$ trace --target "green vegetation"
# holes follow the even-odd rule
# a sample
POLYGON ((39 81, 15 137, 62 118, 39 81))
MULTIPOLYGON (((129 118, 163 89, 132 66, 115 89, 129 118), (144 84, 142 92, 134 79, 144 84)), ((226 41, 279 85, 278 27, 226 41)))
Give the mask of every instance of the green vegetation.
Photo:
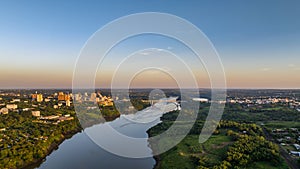
POLYGON ((255 162, 249 165, 248 168, 255 169, 276 169, 280 168, 284 169, 288 169, 288 166, 284 163, 281 164, 281 166, 277 166, 271 165, 273 164, 267 161, 261 161, 259 162, 255 162))
POLYGON ((114 105, 112 106, 101 106, 100 109, 101 114, 106 120, 111 119, 113 119, 120 116, 120 113, 119 112, 114 105))
POLYGON ((84 128, 86 128, 96 124, 102 123, 106 121, 110 121, 115 119, 119 117, 120 115, 120 113, 115 106, 116 105, 111 106, 107 106, 99 105, 98 106, 92 102, 82 102, 81 105, 76 108, 76 115, 80 121, 81 126, 84 128))
MULTIPOLYGON (((196 122, 186 137, 177 145, 168 151, 156 157, 158 161, 156 168, 179 168, 192 169, 196 168, 201 169, 211 168, 215 169, 238 168, 263 168, 284 169, 289 168, 280 156, 279 152, 283 153, 277 144, 270 142, 270 135, 274 139, 286 139, 283 143, 287 143, 284 148, 288 152, 295 149, 292 143, 299 143, 298 139, 298 130, 300 127, 300 113, 294 108, 290 108, 290 104, 283 102, 274 104, 236 103, 226 104, 225 110, 222 119, 213 135, 204 144, 199 144, 198 139, 209 110, 210 103, 201 103, 196 122), (273 133, 265 136, 264 133, 271 133, 275 128, 282 129, 288 135, 276 134, 273 133), (297 128, 297 132, 289 128, 293 127, 297 128), (264 129, 258 125, 263 124, 264 129), (285 137, 290 136, 289 141, 285 137)), ((93 102, 87 101, 80 104, 86 104, 82 110, 75 110, 80 114, 75 114, 73 107, 61 106, 55 110, 53 106, 62 103, 53 98, 51 101, 39 103, 32 101, 27 97, 21 98, 21 102, 16 103, 19 109, 15 111, 11 111, 6 115, 0 115, 0 129, 5 129, 0 131, 0 168, 6 169, 11 168, 21 168, 41 160, 54 149, 66 138, 81 130, 80 124, 85 127, 102 122, 112 120, 120 116, 120 114, 115 106, 97 105, 93 102), (60 116, 69 115, 75 119, 56 123, 56 121, 42 121, 37 118, 32 116, 31 109, 40 111, 42 116, 58 115, 60 116), (29 111, 23 111, 21 110, 29 107, 29 111)), ((132 113, 133 107, 139 111, 149 106, 149 102, 147 102, 149 90, 139 92, 134 91, 130 95, 130 100, 132 107, 127 100, 121 110, 126 110, 122 113, 132 113)), ((150 136, 155 136, 167 130, 174 122, 178 116, 178 112, 174 111, 163 115, 161 123, 147 131, 150 136)), ((3 95, 1 103, 8 104, 12 98, 17 96, 3 95)), ((174 91, 169 91, 169 96, 179 95, 174 91)), ((186 127, 184 122, 179 122, 182 127, 186 127)), ((25 91, 27 96, 33 91, 25 91)), ((189 116, 188 110, 185 115, 189 116)))
POLYGON ((135 98, 132 98, 130 101, 132 105, 133 105, 135 109, 141 111, 139 110, 145 109, 145 108, 150 106, 150 103, 148 102, 143 102, 143 100, 135 98))
MULTIPOLYGON (((243 122, 252 122, 254 123, 259 121, 261 122, 280 121, 300 121, 300 114, 297 110, 289 108, 288 106, 284 105, 278 103, 278 104, 255 105, 249 107, 245 105, 237 104, 226 104, 222 119, 227 120, 233 120, 243 122)), ((206 115, 207 113, 204 112, 206 115)))
POLYGON ((264 125, 269 128, 300 128, 300 122, 298 121, 271 121, 269 122, 265 122, 264 125))
MULTIPOLYGON (((68 136, 81 130, 80 126, 77 120, 65 121, 60 123, 56 125, 52 124, 35 123, 33 122, 36 118, 29 115, 23 115, 27 113, 20 113, 13 112, 8 115, 0 115, 0 126, 5 126, 6 130, 0 132, 0 150, 1 148, 0 157, 0 168, 20 168, 40 160, 43 158, 62 142, 68 136)), ((74 112, 71 114, 74 115, 74 112)))
POLYGON ((162 159, 159 168, 196 168, 199 164, 201 158, 202 162, 205 160, 205 163, 211 165, 217 164, 223 158, 228 146, 231 142, 230 137, 223 135, 217 136, 212 136, 208 141, 203 144, 199 144, 198 141, 199 135, 189 135, 179 144, 174 148, 166 153, 163 154, 159 157, 162 159))
MULTIPOLYGON (((208 104, 200 109, 198 119, 189 133, 180 143, 170 150, 156 157, 158 161, 156 168, 179 168, 191 169, 195 168, 202 169, 211 168, 216 169, 223 168, 221 169, 232 168, 268 168, 287 169, 288 167, 284 161, 280 156, 278 145, 267 140, 264 135, 262 128, 258 125, 253 123, 243 123, 244 119, 240 117, 240 113, 230 112, 228 107, 226 108, 227 114, 225 115, 225 119, 229 117, 235 117, 235 121, 221 121, 218 125, 217 129, 211 137, 204 143, 200 145, 198 141, 201 130, 203 126, 203 117, 209 105, 208 104)), ((154 136, 159 134, 166 130, 171 126, 178 116, 178 112, 173 112, 166 114, 161 118, 162 122, 148 131, 149 136, 154 136)), ((236 104, 231 109, 239 109, 236 104)), ((283 110, 280 108, 276 109, 272 109, 272 111, 283 110)), ((271 119, 273 117, 265 117, 271 119)))

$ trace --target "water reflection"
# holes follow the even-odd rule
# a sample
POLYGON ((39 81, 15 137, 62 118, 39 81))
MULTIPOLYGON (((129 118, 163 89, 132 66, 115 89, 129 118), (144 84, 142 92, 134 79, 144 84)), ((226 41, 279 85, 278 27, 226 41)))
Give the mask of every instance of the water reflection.
MULTIPOLYGON (((104 168, 117 169, 121 168, 126 169, 138 168, 149 169, 154 167, 155 163, 154 157, 142 158, 127 158, 116 155, 106 151, 93 142, 88 136, 87 133, 96 136, 92 139, 100 139, 104 143, 116 144, 116 145, 120 144, 120 140, 116 140, 111 138, 107 128, 111 128, 120 133, 129 137, 138 138, 147 138, 148 136, 146 132, 148 129, 160 122, 160 117, 166 112, 179 108, 178 104, 163 102, 159 102, 154 105, 136 113, 137 114, 123 115, 113 121, 100 124, 87 128, 81 133, 75 135, 70 139, 66 140, 60 145, 58 149, 50 154, 43 163, 41 163, 39 167, 34 167, 32 168, 47 169, 65 169, 69 168, 76 169, 84 169, 88 168, 93 169, 100 169, 104 168)), ((139 145, 129 145, 124 141, 118 148, 126 147, 124 148, 132 147, 131 151, 135 151, 138 153, 147 154, 151 157, 152 151, 148 146, 148 142, 144 141, 139 145)))

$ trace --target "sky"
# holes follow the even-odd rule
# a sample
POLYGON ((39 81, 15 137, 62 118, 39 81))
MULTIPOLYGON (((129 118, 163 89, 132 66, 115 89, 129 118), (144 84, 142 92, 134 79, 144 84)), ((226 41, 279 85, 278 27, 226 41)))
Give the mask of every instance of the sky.
MULTIPOLYGON (((214 46, 218 53, 224 68, 228 88, 299 88, 300 84, 300 2, 296 0, 284 1, 279 0, 225 1, 175 1, 171 0, 157 1, 136 0, 120 1, 111 0, 107 1, 71 1, 52 0, 45 1, 35 0, 19 1, 15 0, 7 1, 1 0, 0 5, 0 88, 71 88, 74 68, 81 50, 89 38, 99 29, 114 20, 127 15, 144 12, 159 12, 172 14, 185 19, 199 28, 208 38, 214 46)), ((145 35, 141 37, 131 38, 118 45, 107 55, 106 59, 98 69, 95 81, 98 87, 110 87, 112 75, 116 67, 124 57, 137 50, 152 48, 168 50, 179 55, 183 61, 190 62, 189 66, 192 70, 200 87, 210 87, 209 78, 203 65, 193 60, 192 53, 176 40, 170 38, 151 35, 145 35)), ((131 83, 132 87, 173 87, 177 85, 176 81, 185 80, 185 75, 177 65, 165 59, 166 51, 151 54, 146 50, 136 54, 151 60, 156 57, 160 57, 162 62, 166 63, 166 70, 168 65, 172 65, 178 68, 174 74, 178 74, 177 79, 157 70, 145 70, 132 79, 131 83)), ((124 77, 136 65, 141 64, 145 60, 138 59, 132 64, 123 65, 123 70, 119 72, 118 77, 124 77)), ((123 84, 121 79, 118 83, 123 84)))

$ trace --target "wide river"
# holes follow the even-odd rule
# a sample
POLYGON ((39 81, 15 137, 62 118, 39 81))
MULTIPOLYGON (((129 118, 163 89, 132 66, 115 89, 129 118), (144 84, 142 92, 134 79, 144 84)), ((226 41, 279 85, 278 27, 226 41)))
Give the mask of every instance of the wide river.
MULTIPOLYGON (((123 134, 131 137, 140 138, 148 138, 147 130, 152 127, 160 123, 160 117, 165 113, 156 108, 162 105, 155 105, 147 108, 132 115, 122 115, 113 121, 95 125, 89 128, 86 128, 83 132, 75 134, 74 136, 60 144, 58 149, 54 151, 38 166, 32 167, 39 169, 109 169, 152 169, 155 164, 155 160, 151 155, 152 151, 148 146, 148 142, 142 143, 144 147, 143 151, 147 154, 148 152, 151 157, 145 158, 128 158, 119 156, 111 153, 105 150, 93 142, 90 138, 87 133, 95 131, 99 131, 107 125, 113 126, 114 129, 123 134), (135 119, 148 121, 150 123, 136 123, 135 119)), ((168 111, 174 110, 177 108, 175 104, 168 103, 168 111)), ((99 132, 101 138, 107 136, 105 132, 99 132)))

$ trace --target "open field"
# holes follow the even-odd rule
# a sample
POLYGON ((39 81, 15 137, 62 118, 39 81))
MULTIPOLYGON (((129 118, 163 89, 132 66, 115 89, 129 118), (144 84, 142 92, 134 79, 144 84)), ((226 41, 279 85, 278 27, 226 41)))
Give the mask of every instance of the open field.
POLYGON ((296 121, 272 121, 264 123, 265 127, 270 128, 300 128, 300 122, 296 121))
MULTIPOLYGON (((156 168, 168 169, 166 168, 190 169, 199 168, 203 169, 214 168, 230 168, 234 167, 254 169, 255 168, 288 169, 288 167, 284 160, 279 156, 279 147, 275 144, 267 141, 262 132, 262 128, 255 124, 240 123, 232 121, 222 121, 219 126, 214 135, 211 136, 206 142, 201 144, 198 142, 199 138, 199 133, 196 132, 200 126, 204 123, 198 120, 191 131, 180 143, 170 150, 160 155, 156 158, 158 161, 156 168)), ((160 125, 156 126, 149 131, 150 135, 155 135, 165 129, 168 128, 171 122, 165 119, 160 125)), ((172 117, 170 114, 168 117, 172 117)))
POLYGON ((166 153, 161 156, 164 160, 160 163, 160 168, 176 168, 181 169, 179 168, 193 169, 197 167, 197 162, 195 157, 201 158, 202 157, 206 159, 206 162, 212 164, 210 165, 215 165, 221 162, 223 157, 225 157, 227 149, 228 149, 228 145, 232 144, 231 138, 228 136, 223 135, 225 134, 221 134, 217 136, 212 136, 209 140, 202 144, 198 142, 199 135, 188 135, 182 142, 172 149, 166 153))

